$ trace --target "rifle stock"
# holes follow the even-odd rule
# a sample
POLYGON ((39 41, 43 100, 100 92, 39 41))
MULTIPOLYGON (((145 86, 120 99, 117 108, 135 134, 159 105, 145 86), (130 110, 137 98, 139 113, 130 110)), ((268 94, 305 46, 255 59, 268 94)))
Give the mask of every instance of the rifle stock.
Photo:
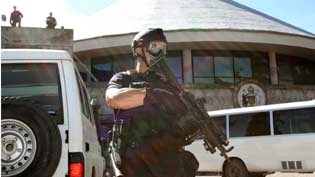
POLYGON ((113 176, 116 177, 123 177, 123 175, 120 169, 119 170, 119 166, 121 163, 120 156, 116 151, 116 150, 111 142, 110 149, 110 154, 109 152, 111 166, 112 168, 113 176))
POLYGON ((122 126, 123 122, 119 120, 115 120, 113 127, 112 135, 112 139, 110 143, 109 144, 109 150, 108 148, 109 154, 109 159, 111 167, 111 171, 112 171, 114 177, 123 177, 123 175, 120 169, 121 163, 121 158, 119 152, 121 144, 120 135, 122 130, 122 126))

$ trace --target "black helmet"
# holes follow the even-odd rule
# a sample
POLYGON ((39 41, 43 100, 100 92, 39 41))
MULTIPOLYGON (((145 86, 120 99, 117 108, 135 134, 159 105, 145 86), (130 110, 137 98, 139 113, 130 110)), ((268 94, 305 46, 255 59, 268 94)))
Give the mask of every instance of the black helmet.
POLYGON ((167 41, 165 35, 163 34, 163 30, 160 28, 149 28, 149 29, 139 32, 134 38, 131 45, 132 50, 134 53, 134 50, 138 47, 148 47, 149 43, 152 41, 162 41, 166 43, 167 43, 167 41))
POLYGON ((160 28, 149 28, 149 29, 139 32, 134 38, 131 45, 132 51, 135 57, 139 57, 140 58, 145 62, 148 67, 151 65, 147 62, 146 57, 144 54, 144 47, 148 49, 149 52, 153 59, 156 58, 160 57, 166 54, 167 42, 166 38, 163 33, 163 30, 160 28), (137 54, 135 50, 135 49, 139 47, 142 47, 142 55, 137 54))

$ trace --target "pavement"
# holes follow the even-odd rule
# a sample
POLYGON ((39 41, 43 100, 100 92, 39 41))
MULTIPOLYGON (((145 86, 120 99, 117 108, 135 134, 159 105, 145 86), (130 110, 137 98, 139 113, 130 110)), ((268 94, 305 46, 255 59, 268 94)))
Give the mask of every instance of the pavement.
MULTIPOLYGON (((265 176, 268 177, 315 177, 315 173, 308 174, 298 173, 283 173, 278 172, 265 176)), ((196 176, 199 177, 221 177, 219 176, 196 176)))

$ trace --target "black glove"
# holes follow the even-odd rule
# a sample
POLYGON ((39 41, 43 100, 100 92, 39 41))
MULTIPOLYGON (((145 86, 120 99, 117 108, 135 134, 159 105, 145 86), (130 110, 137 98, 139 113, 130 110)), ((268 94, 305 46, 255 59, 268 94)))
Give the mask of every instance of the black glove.
POLYGON ((148 103, 158 107, 163 111, 164 111, 170 114, 175 114, 177 115, 184 114, 187 109, 183 102, 182 102, 178 96, 167 90, 159 88, 148 88, 146 91, 145 103, 148 103))

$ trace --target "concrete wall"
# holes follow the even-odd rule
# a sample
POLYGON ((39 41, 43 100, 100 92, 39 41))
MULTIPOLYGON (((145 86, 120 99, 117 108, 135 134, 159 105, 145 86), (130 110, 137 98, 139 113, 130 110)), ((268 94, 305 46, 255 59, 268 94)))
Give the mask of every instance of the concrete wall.
MULTIPOLYGON (((263 80, 253 77, 253 78, 234 85, 196 85, 192 83, 192 49, 195 49, 190 46, 177 44, 179 45, 178 49, 182 51, 183 61, 184 88, 194 94, 196 98, 204 98, 208 101, 205 105, 206 110, 210 111, 214 110, 234 108, 240 107, 240 100, 243 100, 239 93, 241 87, 247 84, 254 83, 258 84, 264 93, 264 104, 271 104, 282 103, 315 99, 315 85, 288 85, 290 84, 283 85, 279 85, 278 70, 276 53, 282 50, 262 50, 266 48, 261 48, 257 51, 263 51, 269 59, 268 71, 266 69, 266 73, 269 77, 263 80)), ((92 92, 92 95, 97 96, 101 99, 102 109, 100 110, 101 114, 110 114, 113 112, 109 109, 104 100, 104 96, 106 88, 106 83, 95 83, 93 84, 88 84, 88 86, 92 92)), ((93 55, 95 51, 92 52, 87 54, 86 59, 82 59, 87 63, 90 63, 91 57, 87 56, 93 55)), ((234 46, 235 45, 225 43, 224 46, 225 50, 234 50, 229 48, 229 45, 234 46)), ((243 51, 248 51, 248 47, 243 51)), ((254 67, 254 72, 257 72, 254 67)), ((259 72, 262 72, 260 69, 259 72)), ((209 49, 209 47, 205 49, 209 49)), ((315 52, 315 50, 311 51, 315 52)))
MULTIPOLYGON (((205 105, 205 110, 210 111, 224 109, 235 108, 240 107, 237 102, 237 95, 239 86, 223 87, 225 86, 217 86, 210 88, 204 88, 193 86, 183 86, 186 90, 194 94, 196 98, 205 98, 207 102, 205 105)), ((292 102, 298 101, 302 101, 315 99, 315 86, 277 86, 269 85, 264 87, 263 87, 266 94, 266 104, 272 104, 292 102)), ((112 110, 108 107, 105 101, 104 97, 106 89, 106 84, 96 83, 98 84, 88 84, 89 90, 92 96, 99 98, 99 100, 102 106, 100 110, 100 114, 112 114, 112 110)))
POLYGON ((57 29, 35 28, 25 27, 19 28, 9 27, 5 27, 1 26, 1 48, 21 48, 44 49, 57 49, 66 50, 72 53, 73 51, 73 29, 57 29))

